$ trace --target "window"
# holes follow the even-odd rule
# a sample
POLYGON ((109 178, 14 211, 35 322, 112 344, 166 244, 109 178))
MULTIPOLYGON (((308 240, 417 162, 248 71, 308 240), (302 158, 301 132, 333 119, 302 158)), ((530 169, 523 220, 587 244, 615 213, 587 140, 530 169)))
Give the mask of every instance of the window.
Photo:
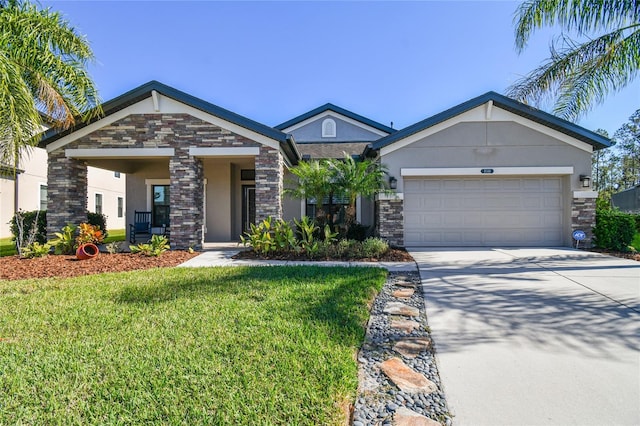
POLYGON ((39 209, 42 210, 47 210, 47 192, 48 186, 44 184, 40 184, 39 195, 40 199, 39 200, 39 209))
POLYGON ((116 178, 120 178, 120 172, 116 172, 118 171, 114 172, 114 177, 116 178))
POLYGON ((156 227, 169 226, 170 196, 169 185, 152 185, 152 192, 153 196, 152 205, 152 226, 156 227))
POLYGON ((117 197, 117 216, 118 218, 122 218, 123 216, 123 198, 121 197, 117 197))
MULTIPOLYGON (((325 216, 332 215, 333 217, 333 222, 337 224, 344 222, 346 210, 349 205, 349 201, 347 197, 331 196, 333 197, 326 197, 323 201, 323 206, 322 206, 325 216)), ((315 199, 307 199, 306 208, 306 215, 312 218, 316 217, 317 204, 315 199)))
POLYGON ((336 137, 336 122, 332 119, 325 119, 322 123, 322 137, 336 137))
POLYGON ((255 180, 255 169, 242 169, 241 172, 241 180, 245 181, 248 180, 248 181, 255 180))
POLYGON ((102 194, 96 193, 95 196, 95 213, 100 214, 102 214, 103 210, 103 203, 102 194))

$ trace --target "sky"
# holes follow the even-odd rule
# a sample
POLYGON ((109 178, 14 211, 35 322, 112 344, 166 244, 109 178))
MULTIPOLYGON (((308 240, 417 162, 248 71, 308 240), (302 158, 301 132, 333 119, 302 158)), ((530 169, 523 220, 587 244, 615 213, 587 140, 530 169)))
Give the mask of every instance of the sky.
MULTIPOLYGON (((274 126, 328 102, 387 125, 400 129, 489 91, 504 93, 512 83, 533 69, 549 56, 549 42, 560 33, 557 29, 543 29, 534 34, 527 49, 519 55, 515 50, 513 18, 518 2, 507 1, 321 2, 115 1, 40 1, 41 5, 60 12, 90 43, 97 60, 88 68, 105 102, 151 80, 155 80, 267 125, 274 126)), ((611 136, 640 106, 640 78, 633 85, 608 97, 605 103, 593 109, 577 123, 590 130, 605 129, 611 136)))

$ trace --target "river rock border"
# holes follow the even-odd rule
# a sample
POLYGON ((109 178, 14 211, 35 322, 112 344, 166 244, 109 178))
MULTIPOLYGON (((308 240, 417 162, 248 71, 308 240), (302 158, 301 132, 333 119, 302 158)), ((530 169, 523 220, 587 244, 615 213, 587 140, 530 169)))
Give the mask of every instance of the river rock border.
POLYGON ((415 272, 390 273, 384 286, 374 301, 364 343, 358 355, 359 371, 359 386, 352 419, 352 426, 379 425, 403 425, 450 426, 452 421, 442 389, 432 346, 419 274, 415 272))

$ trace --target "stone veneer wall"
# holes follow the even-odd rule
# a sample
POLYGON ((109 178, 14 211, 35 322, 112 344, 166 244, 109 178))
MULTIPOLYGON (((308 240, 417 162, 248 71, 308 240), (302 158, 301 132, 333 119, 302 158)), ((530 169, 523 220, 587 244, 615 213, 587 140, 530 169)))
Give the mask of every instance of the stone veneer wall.
POLYGON ((53 238, 55 232, 60 232, 62 227, 69 223, 77 225, 87 221, 87 167, 84 161, 67 158, 62 150, 54 153, 50 153, 48 157, 47 214, 47 233, 49 238, 53 238))
POLYGON ((395 246, 404 246, 403 206, 403 200, 399 198, 397 199, 381 199, 376 201, 377 229, 377 233, 381 239, 387 240, 390 245, 395 246))
POLYGON ((283 158, 279 150, 264 146, 260 147, 260 153, 255 160, 255 191, 256 213, 256 222, 260 222, 270 216, 274 218, 282 218, 282 201, 283 183, 284 165, 283 158))
POLYGON ((257 218, 261 219, 269 215, 278 217, 282 216, 281 191, 282 187, 283 163, 280 152, 187 114, 137 114, 128 116, 89 134, 49 154, 48 232, 58 232, 67 222, 78 223, 86 220, 86 164, 82 161, 65 158, 64 149, 127 148, 175 148, 175 155, 169 162, 169 171, 171 182, 171 222, 170 227, 172 248, 200 247, 202 237, 203 213, 203 169, 201 160, 188 156, 188 147, 260 147, 260 155, 256 157, 256 202, 257 218))
MULTIPOLYGON (((571 230, 572 232, 579 229, 585 232, 586 236, 585 240, 580 242, 580 247, 587 248, 592 247, 593 243, 593 234, 592 229, 596 223, 596 198, 573 198, 571 206, 571 230)), ((572 238, 572 242, 575 246, 575 242, 572 238)))

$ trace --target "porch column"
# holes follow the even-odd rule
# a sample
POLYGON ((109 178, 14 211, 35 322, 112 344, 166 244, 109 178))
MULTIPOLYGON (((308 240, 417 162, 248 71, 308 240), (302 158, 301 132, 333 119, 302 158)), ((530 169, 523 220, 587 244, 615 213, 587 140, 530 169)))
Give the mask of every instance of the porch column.
POLYGON ((260 222, 270 216, 274 218, 282 218, 282 200, 284 167, 284 163, 282 155, 278 149, 274 149, 266 146, 261 146, 259 155, 255 159, 255 192, 256 214, 256 222, 260 222))
MULTIPOLYGON (((596 224, 596 201, 598 193, 597 191, 574 191, 571 206, 571 231, 580 230, 584 231, 586 235, 585 240, 581 241, 579 246, 583 248, 589 248, 593 246, 593 228, 596 224)), ((575 241, 572 239, 571 243, 575 246, 575 241)))
POLYGON ((377 198, 375 207, 377 219, 377 234, 380 238, 385 240, 392 246, 404 246, 404 230, 403 207, 403 198, 402 194, 397 194, 389 195, 379 194, 377 198))
POLYGON ((169 160, 170 184, 170 244, 172 249, 187 249, 191 247, 197 250, 202 249, 203 231, 203 204, 204 178, 202 161, 196 157, 190 156, 188 147, 176 148, 175 155, 169 160))
POLYGON ((54 233, 59 231, 69 223, 76 225, 87 221, 87 166, 84 161, 66 157, 64 150, 48 154, 47 214, 47 232, 48 238, 55 238, 54 233))

